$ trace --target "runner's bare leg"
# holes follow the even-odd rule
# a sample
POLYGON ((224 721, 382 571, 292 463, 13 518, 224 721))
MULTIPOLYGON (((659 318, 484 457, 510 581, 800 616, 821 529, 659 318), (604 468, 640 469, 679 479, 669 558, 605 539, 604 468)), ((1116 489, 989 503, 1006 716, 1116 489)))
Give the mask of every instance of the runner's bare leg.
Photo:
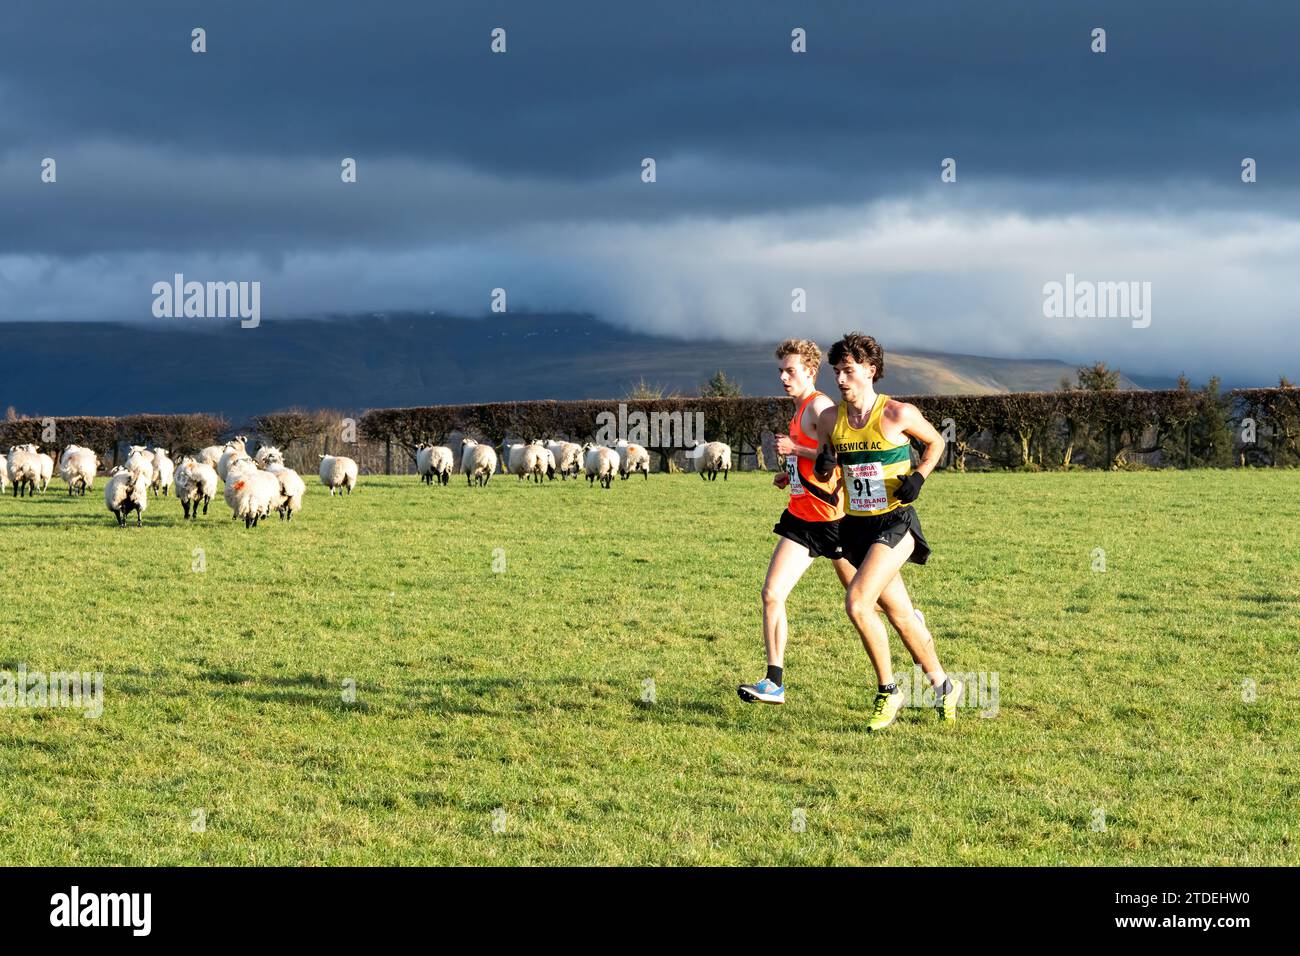
POLYGON ((768 664, 772 666, 783 667, 784 653, 788 638, 788 625, 786 611, 786 600, 796 584, 815 560, 805 547, 787 538, 781 537, 773 554, 762 591, 763 611, 763 625, 768 664))

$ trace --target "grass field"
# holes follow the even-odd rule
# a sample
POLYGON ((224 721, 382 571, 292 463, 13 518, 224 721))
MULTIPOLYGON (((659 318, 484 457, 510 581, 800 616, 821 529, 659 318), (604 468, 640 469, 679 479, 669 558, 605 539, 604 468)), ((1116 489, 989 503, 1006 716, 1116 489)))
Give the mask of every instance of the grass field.
MULTIPOLYGON (((881 736, 862 730, 875 684, 829 565, 816 566, 792 596, 785 708, 741 704, 734 687, 764 673, 758 596, 783 498, 764 473, 705 484, 692 475, 618 481, 608 493, 572 482, 533 486, 497 476, 486 489, 428 488, 409 478, 366 477, 351 498, 334 499, 313 483, 299 519, 246 531, 218 500, 207 518, 186 526, 175 499, 151 499, 143 529, 118 529, 102 504, 102 479, 85 499, 69 499, 56 485, 36 500, 0 499, 2 669, 103 671, 104 712, 97 720, 62 709, 0 709, 0 843, 10 864, 1300 864, 1293 810, 1300 800, 1297 638, 1300 613, 1300 472, 1174 472, 936 475, 917 504, 935 554, 929 565, 904 572, 950 670, 998 675, 997 716, 964 709, 954 728, 915 708, 881 736)), ((910 661, 894 637, 896 668, 910 673, 910 661)))

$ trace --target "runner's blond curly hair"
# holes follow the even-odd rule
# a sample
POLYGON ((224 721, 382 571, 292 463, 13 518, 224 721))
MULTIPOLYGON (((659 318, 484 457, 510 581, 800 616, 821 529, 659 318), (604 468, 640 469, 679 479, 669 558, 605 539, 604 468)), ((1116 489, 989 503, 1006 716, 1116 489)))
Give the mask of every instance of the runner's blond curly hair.
POLYGON ((798 355, 809 372, 815 376, 820 366, 822 358, 822 352, 815 342, 810 340, 793 338, 782 341, 776 350, 775 357, 779 360, 791 354, 798 355))

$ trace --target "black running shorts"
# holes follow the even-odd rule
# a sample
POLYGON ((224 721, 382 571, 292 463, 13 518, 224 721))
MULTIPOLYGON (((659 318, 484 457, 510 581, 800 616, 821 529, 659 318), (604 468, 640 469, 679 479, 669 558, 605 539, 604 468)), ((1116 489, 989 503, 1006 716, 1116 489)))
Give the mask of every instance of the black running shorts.
POLYGON ((843 550, 843 556, 856 567, 860 567, 872 545, 882 543, 891 548, 896 546, 909 531, 915 539, 915 547, 908 561, 925 565, 931 550, 923 535, 918 516, 912 506, 901 506, 889 512, 874 516, 862 516, 847 514, 839 523, 839 541, 843 550))
POLYGON ((840 545, 838 532, 839 520, 815 522, 800 518, 791 514, 787 508, 773 529, 774 533, 791 540, 805 547, 813 557, 824 557, 834 560, 843 556, 840 545))

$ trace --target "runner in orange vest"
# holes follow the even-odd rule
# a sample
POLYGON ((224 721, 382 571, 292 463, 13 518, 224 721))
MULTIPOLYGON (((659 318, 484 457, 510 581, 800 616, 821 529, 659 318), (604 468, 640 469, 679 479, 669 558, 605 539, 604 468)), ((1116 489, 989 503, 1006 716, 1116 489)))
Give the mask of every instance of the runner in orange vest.
POLYGON ((843 514, 838 468, 827 481, 817 478, 812 469, 821 444, 830 439, 818 433, 818 417, 836 404, 816 389, 816 377, 821 361, 821 350, 810 340, 787 339, 776 349, 781 382, 787 394, 795 400, 795 413, 789 425, 789 434, 776 434, 776 450, 785 467, 773 480, 778 488, 789 488, 789 505, 773 530, 780 538, 772 557, 762 591, 764 635, 768 659, 767 675, 760 681, 738 687, 738 695, 747 702, 784 703, 783 662, 788 633, 785 603, 790 592, 819 556, 832 560, 842 583, 847 587, 856 569, 843 559, 838 537, 838 526, 843 514))

